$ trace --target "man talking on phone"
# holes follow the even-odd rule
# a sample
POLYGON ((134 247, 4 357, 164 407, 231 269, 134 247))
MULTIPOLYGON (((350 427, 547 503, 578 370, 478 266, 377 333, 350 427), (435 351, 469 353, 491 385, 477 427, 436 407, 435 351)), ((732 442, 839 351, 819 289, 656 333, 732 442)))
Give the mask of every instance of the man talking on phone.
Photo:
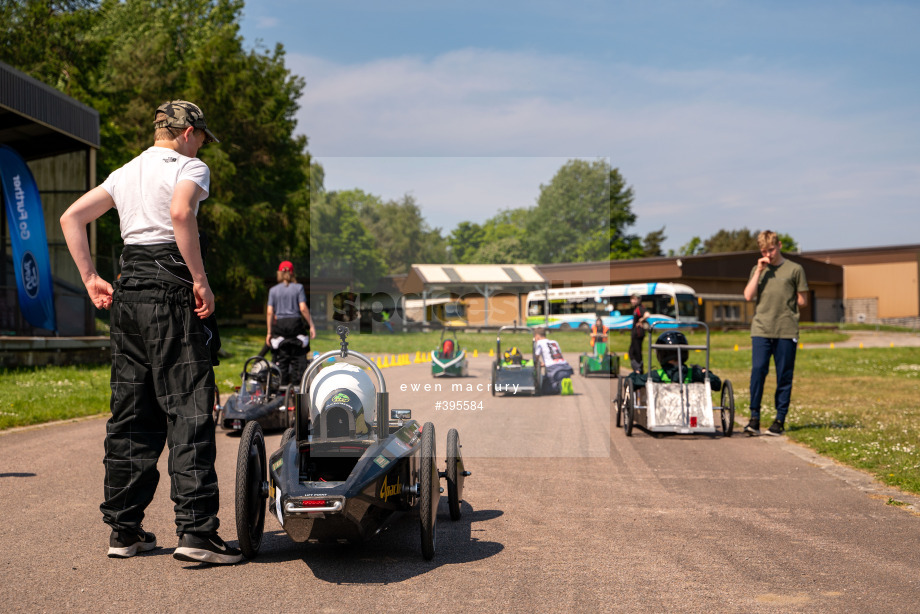
POLYGON ((772 355, 775 364, 777 381, 775 396, 776 418, 767 431, 768 435, 779 436, 784 433, 784 425, 790 402, 798 337, 799 307, 805 306, 808 287, 803 268, 798 264, 785 259, 781 252, 781 243, 775 232, 767 230, 758 234, 758 243, 762 256, 752 270, 750 278, 744 290, 745 299, 756 303, 751 329, 752 343, 752 366, 750 384, 750 421, 743 431, 751 436, 760 435, 760 411, 764 385, 769 369, 769 362, 772 355))

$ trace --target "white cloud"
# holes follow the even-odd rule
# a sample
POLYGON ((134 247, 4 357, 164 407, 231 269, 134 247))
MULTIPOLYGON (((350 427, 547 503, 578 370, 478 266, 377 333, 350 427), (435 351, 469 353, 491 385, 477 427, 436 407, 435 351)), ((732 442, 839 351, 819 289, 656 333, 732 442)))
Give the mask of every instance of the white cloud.
POLYGON ((267 16, 262 16, 257 18, 256 23, 256 28, 260 30, 269 29, 275 28, 282 24, 279 18, 267 16))
MULTIPOLYGON (((297 54, 289 55, 289 66, 308 80, 298 121, 318 159, 379 156, 401 158, 407 170, 373 171, 368 160, 351 170, 355 186, 377 194, 371 176, 386 176, 388 186, 403 185, 392 198, 410 191, 416 196, 432 224, 450 230, 457 202, 499 202, 514 206, 531 206, 539 188, 567 157, 608 157, 636 190, 637 233, 643 234, 666 225, 667 247, 677 248, 694 235, 708 236, 720 228, 774 228, 792 235, 810 249, 916 242, 920 159, 913 145, 920 134, 917 120, 894 102, 875 110, 843 93, 837 74, 812 75, 756 65, 746 58, 715 68, 683 71, 601 63, 566 57, 466 49, 431 58, 397 57, 347 66, 297 54), (541 157, 561 161, 548 172, 545 165, 465 165, 464 174, 454 177, 450 168, 438 170, 434 179, 409 170, 422 167, 420 156, 541 157)), ((347 165, 330 161, 326 180, 334 184, 347 165)), ((483 221, 485 207, 470 207, 468 220, 483 221)))

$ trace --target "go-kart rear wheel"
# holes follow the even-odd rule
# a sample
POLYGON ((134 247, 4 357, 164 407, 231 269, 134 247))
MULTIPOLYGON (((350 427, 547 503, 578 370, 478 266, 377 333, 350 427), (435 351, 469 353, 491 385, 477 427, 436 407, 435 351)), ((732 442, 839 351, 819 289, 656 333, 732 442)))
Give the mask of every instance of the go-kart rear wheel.
POLYGON ((497 362, 493 362, 492 369, 491 392, 492 396, 496 396, 496 387, 495 389, 497 378, 497 362))
POLYGON ((623 380, 617 377, 617 395, 615 400, 616 414, 616 426, 617 428, 621 427, 622 423, 622 411, 621 407, 623 400, 623 380))
POLYGON ((627 381, 624 392, 624 397, 621 404, 622 412, 622 426, 627 437, 632 435, 636 396, 632 381, 627 381))
POLYGON ((459 435, 457 429, 450 429, 447 436, 447 446, 446 472, 448 501, 451 520, 455 521, 461 518, 461 506, 464 472, 464 468, 461 455, 459 441, 459 435))
POLYGON ((236 523, 239 546, 244 556, 251 559, 256 556, 260 547, 263 535, 267 494, 266 469, 266 456, 263 432, 258 422, 253 420, 247 423, 241 436, 238 452, 235 499, 236 523))
POLYGON ((731 437, 733 432, 735 412, 735 408, 733 391, 733 387, 730 381, 726 380, 722 385, 721 398, 721 424, 724 437, 731 437))
POLYGON ((435 431, 434 426, 431 422, 426 422, 422 428, 421 447, 419 461, 419 511, 422 555, 427 560, 431 560, 435 554, 436 540, 436 514, 440 495, 439 477, 436 465, 435 431))

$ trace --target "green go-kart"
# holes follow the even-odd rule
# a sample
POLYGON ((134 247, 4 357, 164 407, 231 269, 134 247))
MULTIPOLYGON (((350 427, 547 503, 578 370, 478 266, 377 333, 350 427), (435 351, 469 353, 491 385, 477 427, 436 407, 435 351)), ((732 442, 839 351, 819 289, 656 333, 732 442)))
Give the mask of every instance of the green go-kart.
POLYGON ((596 341, 593 353, 584 353, 579 358, 579 372, 581 376, 586 377, 597 374, 609 377, 610 376, 619 377, 619 355, 608 353, 607 342, 596 341))
POLYGON ((466 377, 468 373, 468 364, 465 350, 461 348, 455 334, 444 329, 441 335, 441 339, 438 348, 431 353, 431 371, 433 377, 466 377), (444 337, 447 332, 447 338, 444 337))

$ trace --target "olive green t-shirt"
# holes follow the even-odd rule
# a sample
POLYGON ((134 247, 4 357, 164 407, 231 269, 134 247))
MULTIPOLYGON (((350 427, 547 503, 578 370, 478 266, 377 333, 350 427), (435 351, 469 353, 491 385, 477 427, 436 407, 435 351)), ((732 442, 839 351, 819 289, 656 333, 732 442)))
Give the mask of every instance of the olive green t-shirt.
MULTIPOLYGON (((808 291, 808 287, 804 271, 801 265, 786 259, 779 266, 767 265, 758 282, 755 311, 751 329, 751 337, 794 339, 798 337, 799 312, 796 293, 808 291)), ((752 268, 751 277, 756 274, 756 266, 752 268)))

